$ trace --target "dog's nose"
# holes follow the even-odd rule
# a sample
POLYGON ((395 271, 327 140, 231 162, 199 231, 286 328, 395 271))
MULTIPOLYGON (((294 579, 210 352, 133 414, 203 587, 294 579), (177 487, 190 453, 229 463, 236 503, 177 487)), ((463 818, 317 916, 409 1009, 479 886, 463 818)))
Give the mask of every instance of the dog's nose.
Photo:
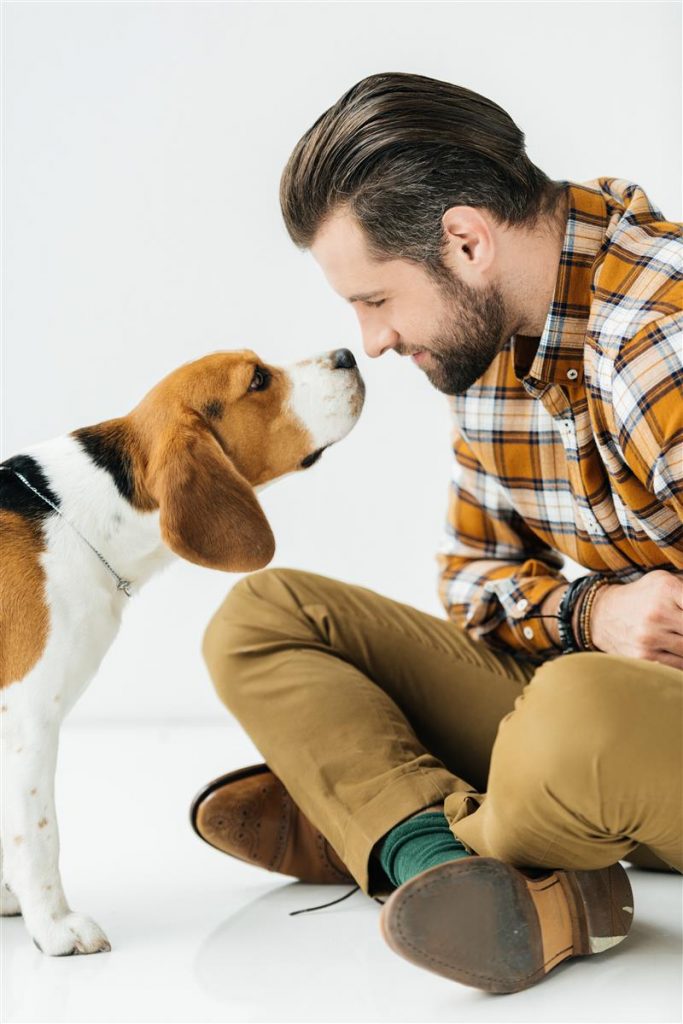
POLYGON ((350 369, 357 365, 353 353, 348 349, 344 348, 335 351, 332 355, 333 364, 333 368, 338 369, 350 369))

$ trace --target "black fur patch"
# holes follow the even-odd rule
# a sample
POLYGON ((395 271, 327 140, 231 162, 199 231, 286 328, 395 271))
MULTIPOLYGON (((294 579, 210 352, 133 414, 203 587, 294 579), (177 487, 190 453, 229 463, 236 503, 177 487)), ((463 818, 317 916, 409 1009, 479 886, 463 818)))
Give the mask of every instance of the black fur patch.
MULTIPOLYGON (((0 473, 0 509, 8 510, 35 520, 42 521, 45 517, 55 515, 55 511, 44 501, 30 490, 22 480, 13 472, 2 469, 0 473)), ((18 471, 32 485, 59 508, 61 499, 51 490, 47 479, 39 463, 31 456, 18 454, 3 461, 0 465, 18 471)))
POLYGON ((95 425, 74 430, 72 434, 97 466, 109 472, 119 492, 123 498, 132 503, 134 492, 134 482, 131 461, 121 427, 114 425, 95 425))
POLYGON ((201 410, 203 415, 210 419, 217 419, 222 417, 224 409, 223 403, 219 399, 214 399, 204 404, 201 410))

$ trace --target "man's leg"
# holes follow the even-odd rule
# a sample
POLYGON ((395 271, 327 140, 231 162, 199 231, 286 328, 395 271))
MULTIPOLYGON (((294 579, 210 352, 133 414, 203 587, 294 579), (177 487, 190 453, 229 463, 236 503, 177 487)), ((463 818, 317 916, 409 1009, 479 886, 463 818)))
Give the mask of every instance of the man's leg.
POLYGON ((238 719, 301 811, 322 832, 366 893, 385 888, 378 862, 370 856, 374 846, 398 823, 425 808, 445 802, 451 823, 478 807, 486 788, 490 754, 500 720, 510 711, 534 669, 475 642, 454 625, 362 588, 304 572, 277 568, 248 576, 235 586, 211 620, 205 635, 203 654, 220 698, 238 719))
POLYGON ((628 857, 640 843, 671 867, 683 872, 682 818, 683 814, 683 676, 678 670, 656 663, 598 653, 559 657, 541 667, 501 723, 493 749, 487 795, 476 812, 458 821, 460 802, 448 796, 444 808, 455 835, 480 854, 501 859, 515 865, 594 870, 628 857))
POLYGON ((492 752, 487 794, 477 809, 463 817, 461 804, 446 796, 444 811, 454 835, 479 855, 450 860, 412 876, 393 892, 379 917, 384 937, 393 950, 415 964, 465 984, 495 992, 516 992, 537 982, 567 958, 599 953, 621 942, 627 936, 635 909, 628 878, 618 861, 638 849, 650 851, 673 869, 683 870, 681 753, 683 734, 681 673, 665 666, 628 658, 586 653, 558 658, 540 668, 500 724, 492 752), (453 923, 466 920, 466 929, 453 923))

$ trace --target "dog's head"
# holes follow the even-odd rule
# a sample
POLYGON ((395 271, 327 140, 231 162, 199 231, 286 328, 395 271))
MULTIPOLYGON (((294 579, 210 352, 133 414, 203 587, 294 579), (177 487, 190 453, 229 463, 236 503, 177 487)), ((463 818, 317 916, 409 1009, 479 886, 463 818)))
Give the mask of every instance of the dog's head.
POLYGON ((311 466, 328 446, 342 439, 352 429, 363 407, 364 385, 350 350, 342 349, 283 368, 267 365, 251 350, 216 352, 177 368, 155 386, 129 416, 142 458, 145 491, 159 508, 162 539, 176 554, 197 564, 230 571, 251 571, 267 564, 274 554, 274 537, 253 489, 278 477, 311 466))

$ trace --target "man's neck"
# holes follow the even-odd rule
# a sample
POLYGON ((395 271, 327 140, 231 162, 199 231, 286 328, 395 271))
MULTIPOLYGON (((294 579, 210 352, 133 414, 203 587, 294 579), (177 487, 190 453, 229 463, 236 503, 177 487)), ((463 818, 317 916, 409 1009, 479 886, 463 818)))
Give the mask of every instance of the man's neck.
POLYGON ((540 337, 549 311, 556 285, 568 214, 568 194, 564 192, 553 214, 532 229, 513 229, 504 250, 504 257, 507 265, 502 276, 506 282, 505 291, 506 305, 510 312, 511 322, 509 336, 518 334, 534 338, 540 337))

